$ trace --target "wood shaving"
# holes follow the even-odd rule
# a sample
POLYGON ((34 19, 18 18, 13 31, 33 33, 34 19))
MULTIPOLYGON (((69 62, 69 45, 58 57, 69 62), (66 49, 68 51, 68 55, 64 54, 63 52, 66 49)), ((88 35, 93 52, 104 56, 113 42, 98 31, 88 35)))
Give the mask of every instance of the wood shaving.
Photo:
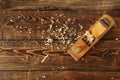
POLYGON ((85 35, 87 36, 87 40, 91 43, 90 44, 92 43, 94 39, 93 35, 91 35, 89 31, 86 31, 85 35))
POLYGON ((47 78, 46 75, 43 75, 42 77, 43 79, 47 78))
POLYGON ((80 27, 80 30, 84 29, 82 28, 84 27, 80 24, 77 25, 80 27))
POLYGON ((70 22, 71 20, 72 19, 68 18, 67 21, 70 22))
POLYGON ((44 56, 44 57, 41 62, 42 63, 46 62, 45 61, 48 57, 48 55, 44 56))
POLYGON ((115 38, 116 41, 120 39, 119 38, 115 38))
POLYGON ((14 22, 11 18, 10 22, 14 22))

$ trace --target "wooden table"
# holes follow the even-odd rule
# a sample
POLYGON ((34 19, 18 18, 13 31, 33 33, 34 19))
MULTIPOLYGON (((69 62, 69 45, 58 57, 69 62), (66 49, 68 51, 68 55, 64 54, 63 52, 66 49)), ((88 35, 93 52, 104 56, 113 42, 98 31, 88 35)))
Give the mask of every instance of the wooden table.
MULTIPOLYGON (((93 11, 86 10, 84 10, 89 8, 81 9, 83 8, 76 8, 77 10, 61 8, 54 9, 56 8, 51 7, 36 9, 36 7, 33 9, 27 9, 25 8, 21 10, 21 8, 17 7, 16 2, 18 5, 17 0, 10 3, 12 4, 8 8, 3 6, 0 13, 0 26, 1 24, 0 31, 0 80, 119 80, 120 78, 120 39, 120 14, 119 16, 120 10, 115 10, 115 9, 119 8, 117 7, 113 10, 108 9, 104 11, 104 7, 99 10, 98 11, 96 7, 93 11), (50 31, 46 32, 47 31, 52 23, 51 19, 55 22, 53 27, 58 24, 58 27, 62 26, 63 28, 63 24, 65 24, 69 25, 69 29, 73 29, 73 33, 76 35, 70 34, 73 36, 69 36, 69 33, 64 34, 69 38, 65 41, 72 39, 70 40, 74 43, 76 41, 75 37, 81 37, 78 35, 82 35, 91 25, 95 23, 95 22, 103 13, 107 13, 111 15, 115 20, 116 21, 116 25, 97 43, 90 51, 77 62, 69 55, 65 53, 70 46, 65 45, 68 43, 63 44, 63 40, 58 38, 53 40, 54 42, 53 46, 49 45, 45 45, 45 41, 48 40, 47 34, 49 36, 54 36, 51 38, 55 38, 55 34, 50 34, 50 31), (25 16, 25 19, 24 19, 20 21, 14 21, 17 19, 21 17, 25 16), (10 23, 4 26, 1 26, 5 23, 7 22, 10 21, 10 23), (45 32, 44 36, 40 33, 45 31, 45 32), (57 48, 58 52, 54 52, 57 48), (75 31, 77 33, 74 33, 74 29, 75 31), (58 23, 57 19, 59 19, 58 23), (61 44, 61 47, 57 47, 60 46, 61 44)), ((28 3, 23 0, 19 5, 22 6, 27 5, 32 5, 33 2, 32 1, 28 3)), ((110 5, 114 3, 112 3, 108 2, 110 5)), ((35 6, 35 4, 39 5, 41 4, 34 3, 35 6)), ((53 29, 57 29, 58 28, 51 28, 53 29)))

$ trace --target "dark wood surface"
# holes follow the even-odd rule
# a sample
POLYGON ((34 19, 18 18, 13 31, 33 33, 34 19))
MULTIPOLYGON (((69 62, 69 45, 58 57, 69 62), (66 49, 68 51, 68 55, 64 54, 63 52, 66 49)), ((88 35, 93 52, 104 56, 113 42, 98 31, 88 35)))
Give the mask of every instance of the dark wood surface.
POLYGON ((43 0, 6 0, 0 0, 1 7, 0 18, 0 80, 119 80, 120 78, 120 22, 120 17, 119 13, 120 13, 119 7, 120 1, 118 0, 110 1, 112 0, 95 0, 95 2, 91 2, 91 0, 87 2, 83 0, 69 1, 68 0, 64 1, 52 0, 53 1, 43 0), (73 44, 76 40, 75 38, 84 33, 90 26, 94 24, 97 19, 106 13, 111 15, 115 19, 116 23, 114 27, 84 56, 77 62, 73 59, 70 55, 66 54, 67 50, 70 46, 68 43, 70 39, 73 44), (67 25, 72 32, 67 32, 63 37, 67 36, 67 39, 65 39, 66 44, 63 44, 63 39, 56 38, 57 30, 54 34, 50 34, 48 30, 53 21, 52 32, 58 29, 56 26, 63 27, 67 25), (45 43, 48 39, 48 36, 52 36, 53 40, 53 44, 47 45, 46 47, 45 43), (74 33, 75 35, 70 36, 69 37, 70 33, 74 33), (41 31, 45 31, 44 35, 41 31), (20 18, 22 15, 22 19, 20 18), (9 4, 6 6, 4 5, 9 4), (58 4, 60 5, 55 5, 58 4))
POLYGON ((70 10, 68 9, 79 10, 109 10, 116 9, 120 9, 120 1, 118 0, 111 0, 113 1, 109 0, 105 1, 107 0, 94 0, 96 1, 90 0, 85 1, 83 0, 74 0, 76 1, 70 0, 63 0, 65 1, 61 0, 0 0, 1 4, 1 9, 5 9, 20 10, 46 10, 44 9, 48 10, 51 9, 49 10, 62 9, 66 10, 64 9, 70 10))

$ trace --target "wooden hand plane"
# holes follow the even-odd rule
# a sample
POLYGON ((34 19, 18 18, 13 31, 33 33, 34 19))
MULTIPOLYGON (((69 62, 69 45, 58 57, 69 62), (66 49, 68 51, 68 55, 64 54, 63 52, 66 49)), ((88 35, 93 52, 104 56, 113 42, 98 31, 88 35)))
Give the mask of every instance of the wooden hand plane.
POLYGON ((77 40, 73 46, 68 50, 68 53, 76 60, 74 61, 78 61, 86 52, 87 54, 87 51, 91 49, 105 34, 112 28, 115 23, 115 22, 111 16, 104 14, 106 15, 104 15, 97 21, 96 22, 93 26, 92 26, 83 34, 81 38, 77 40))

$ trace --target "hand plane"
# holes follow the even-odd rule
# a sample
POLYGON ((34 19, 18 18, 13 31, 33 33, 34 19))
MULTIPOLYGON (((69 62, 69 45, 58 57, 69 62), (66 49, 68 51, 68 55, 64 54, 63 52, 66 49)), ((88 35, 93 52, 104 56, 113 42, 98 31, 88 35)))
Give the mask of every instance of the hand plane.
POLYGON ((106 15, 104 15, 97 21, 96 22, 93 26, 92 26, 83 34, 81 38, 78 39, 74 44, 68 51, 68 53, 76 60, 74 61, 78 61, 84 54, 88 52, 88 50, 90 50, 103 36, 112 28, 115 23, 115 22, 111 16, 104 14, 106 15))

